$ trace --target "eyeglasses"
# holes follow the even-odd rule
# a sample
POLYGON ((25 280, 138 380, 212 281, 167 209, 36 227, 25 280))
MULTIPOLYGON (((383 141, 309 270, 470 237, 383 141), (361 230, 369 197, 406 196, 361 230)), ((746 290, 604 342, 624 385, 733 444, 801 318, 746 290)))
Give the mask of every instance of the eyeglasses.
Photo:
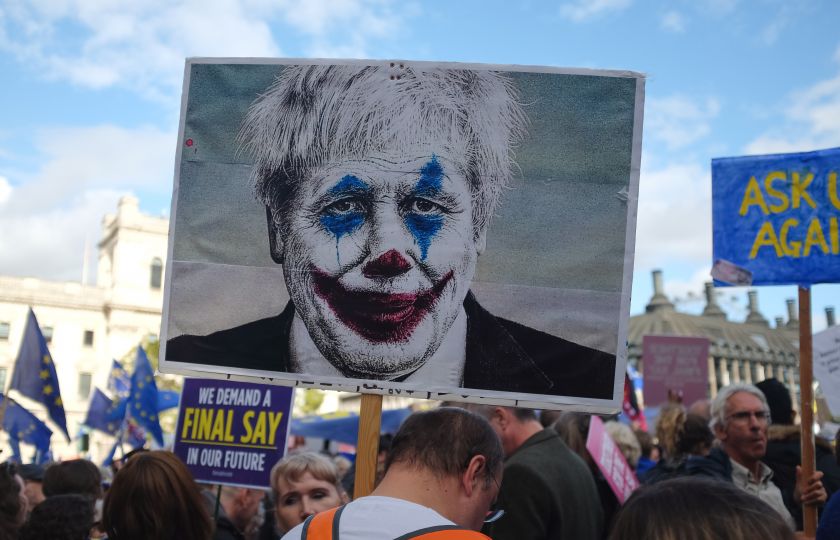
MULTIPOLYGON (((492 523, 504 516, 505 510, 498 508, 497 509, 498 501, 496 498, 491 505, 484 519, 484 523, 492 523)), ((497 488, 497 498, 500 487, 497 480, 492 474, 491 477, 497 488)))
POLYGON ((771 424, 771 419, 769 411, 761 410, 763 411, 740 411, 727 416, 727 419, 730 419, 736 423, 743 424, 748 424, 753 416, 759 424, 771 424))

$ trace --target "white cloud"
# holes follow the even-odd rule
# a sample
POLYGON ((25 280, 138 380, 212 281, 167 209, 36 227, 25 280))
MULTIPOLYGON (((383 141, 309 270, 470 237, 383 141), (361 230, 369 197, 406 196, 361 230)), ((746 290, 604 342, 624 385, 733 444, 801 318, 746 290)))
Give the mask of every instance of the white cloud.
MULTIPOLYGON (((368 40, 398 33, 403 15, 395 13, 389 0, 206 0, 123 2, 79 0, 64 0, 63 2, 35 1, 16 3, 0 12, 0 48, 45 71, 46 76, 91 88, 118 86, 130 88, 147 97, 170 99, 180 91, 184 59, 191 56, 217 56, 272 57, 284 54, 277 39, 299 32, 308 40, 299 47, 307 53, 326 54, 336 52, 348 56, 364 56, 368 40)), ((399 5, 403 13, 411 12, 411 6, 399 5)))
POLYGON ((696 163, 673 163, 654 169, 647 166, 649 160, 643 156, 639 195, 636 246, 637 268, 653 268, 676 261, 688 264, 708 264, 711 252, 711 181, 709 169, 696 163))
MULTIPOLYGON (((0 258, 3 274, 32 275, 50 279, 79 279, 85 238, 95 241, 99 237, 101 217, 106 213, 114 211, 120 195, 130 192, 156 193, 165 198, 170 191, 175 147, 175 135, 147 127, 128 129, 107 125, 85 128, 65 128, 42 131, 37 142, 38 148, 45 161, 32 178, 20 178, 8 192, 0 217, 0 258)), ((4 184, 0 181, 0 202, 4 184)))
POLYGON ((652 98, 646 101, 645 126, 645 137, 650 137, 665 144, 670 149, 681 148, 700 140, 711 132, 711 120, 716 117, 720 109, 719 102, 714 98, 707 98, 702 101, 692 99, 685 96, 677 95, 664 98, 652 98))
POLYGON ((780 118, 775 127, 760 135, 745 146, 745 153, 752 154, 805 151, 840 146, 840 74, 834 78, 819 82, 810 87, 795 93, 791 96, 783 118, 780 118))
POLYGON ((3 206, 7 202, 10 197, 12 192, 12 188, 7 178, 0 176, 0 206, 3 206))
POLYGON ((682 14, 677 11, 669 11, 662 16, 660 23, 660 25, 664 30, 676 33, 683 33, 685 30, 685 20, 682 14))
POLYGON ((628 7, 632 2, 632 0, 573 0, 575 1, 565 3, 560 6, 560 14, 564 17, 574 22, 582 22, 610 12, 620 11, 628 7))

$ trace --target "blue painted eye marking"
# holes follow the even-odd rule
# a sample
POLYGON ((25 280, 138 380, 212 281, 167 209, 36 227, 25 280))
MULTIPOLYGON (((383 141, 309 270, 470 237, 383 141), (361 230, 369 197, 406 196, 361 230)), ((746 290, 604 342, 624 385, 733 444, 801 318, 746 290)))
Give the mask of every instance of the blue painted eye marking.
POLYGON ((337 200, 322 210, 318 220, 324 229, 334 236, 336 240, 336 255, 338 261, 338 243, 342 236, 353 233, 364 223, 366 216, 366 209, 364 203, 357 197, 361 194, 369 192, 370 188, 367 184, 355 176, 351 175, 346 175, 334 186, 328 190, 328 194, 337 200))
POLYGON ((404 219, 405 223, 421 250, 421 259, 425 260, 432 240, 443 226, 444 218, 439 211, 439 206, 432 202, 421 198, 435 195, 440 192, 444 171, 434 154, 430 161, 423 166, 420 171, 420 178, 411 193, 410 200, 404 219))

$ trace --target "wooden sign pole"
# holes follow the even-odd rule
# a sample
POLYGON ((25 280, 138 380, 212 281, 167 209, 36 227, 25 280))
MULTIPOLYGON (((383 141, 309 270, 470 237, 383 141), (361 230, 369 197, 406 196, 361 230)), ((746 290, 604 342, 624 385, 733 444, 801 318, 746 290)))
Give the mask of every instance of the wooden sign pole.
POLYGON ((368 495, 373 491, 377 466, 378 447, 381 423, 382 396, 374 394, 362 394, 356 455, 355 483, 353 499, 368 495))
MULTIPOLYGON (((799 362, 800 375, 799 379, 800 393, 801 449, 801 470, 803 478, 809 478, 815 473, 815 457, 813 423, 813 410, 814 404, 813 385, 812 350, 811 299, 810 288, 799 286, 798 291, 799 303, 800 337, 799 343, 800 349, 799 362)), ((817 510, 815 506, 809 505, 803 505, 803 521, 805 537, 816 537, 817 519, 817 510)))

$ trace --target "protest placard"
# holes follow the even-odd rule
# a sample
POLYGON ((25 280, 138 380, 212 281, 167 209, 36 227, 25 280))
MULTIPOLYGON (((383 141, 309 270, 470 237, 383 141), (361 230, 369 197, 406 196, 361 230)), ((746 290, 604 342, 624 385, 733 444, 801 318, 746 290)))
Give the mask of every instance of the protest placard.
POLYGON ((492 402, 557 408, 614 411, 621 403, 633 259, 644 78, 632 72, 417 62, 304 60, 190 59, 186 69, 166 276, 161 362, 162 372, 203 371, 286 380, 305 386, 452 400, 483 398, 492 402))
POLYGON ((712 159, 713 239, 713 275, 719 284, 742 286, 749 285, 810 284, 840 281, 840 228, 837 223, 840 212, 840 192, 836 181, 840 168, 840 148, 811 152, 712 159))
POLYGON ((660 406, 669 400, 669 390, 675 396, 681 397, 683 403, 690 404, 697 400, 708 398, 708 361, 709 341, 705 338, 670 336, 643 336, 643 361, 644 399, 645 406, 660 406))
POLYGON ((618 447, 607 431, 601 418, 593 415, 590 420, 590 425, 586 443, 586 447, 588 451, 619 501, 622 505, 639 485, 637 478, 618 447))
POLYGON ((270 470, 285 454, 294 390, 289 387, 220 380, 187 378, 184 382, 174 447, 174 451, 186 464, 197 481, 223 485, 233 485, 265 489, 270 486, 270 470))
POLYGON ((840 326, 833 326, 814 335, 813 342, 813 361, 814 375, 819 383, 831 414, 836 417, 840 417, 840 326))

